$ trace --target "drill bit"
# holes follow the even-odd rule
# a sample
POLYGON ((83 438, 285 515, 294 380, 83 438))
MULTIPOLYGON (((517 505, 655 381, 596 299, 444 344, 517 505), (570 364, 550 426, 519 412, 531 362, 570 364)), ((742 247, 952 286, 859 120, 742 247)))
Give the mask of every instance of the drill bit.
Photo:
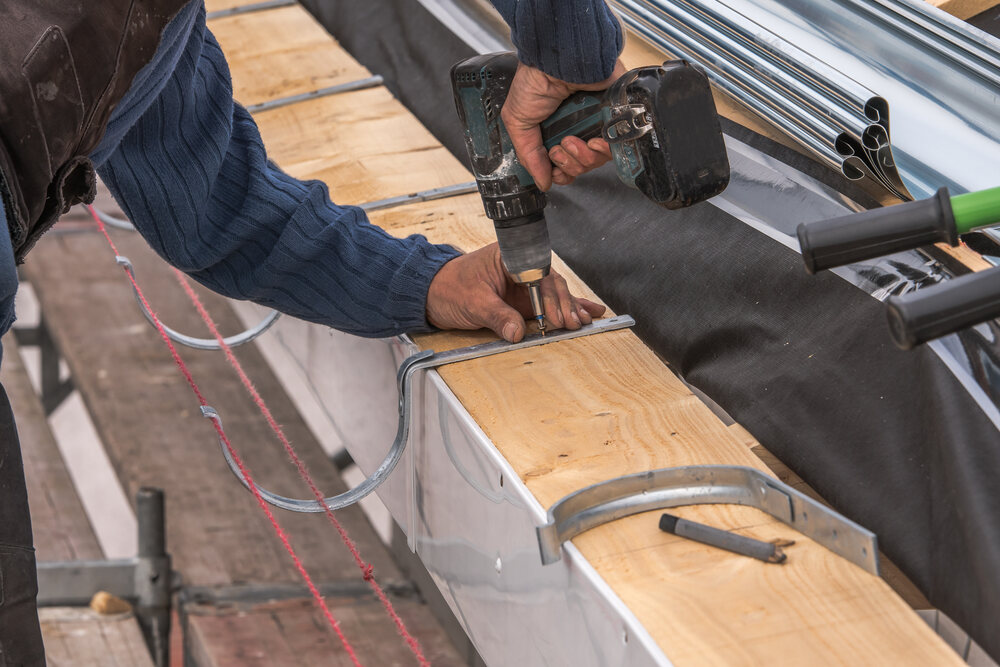
POLYGON ((541 295, 539 282, 532 282, 527 285, 532 308, 535 318, 538 324, 538 329, 543 337, 546 331, 546 327, 544 315, 544 309, 541 295))

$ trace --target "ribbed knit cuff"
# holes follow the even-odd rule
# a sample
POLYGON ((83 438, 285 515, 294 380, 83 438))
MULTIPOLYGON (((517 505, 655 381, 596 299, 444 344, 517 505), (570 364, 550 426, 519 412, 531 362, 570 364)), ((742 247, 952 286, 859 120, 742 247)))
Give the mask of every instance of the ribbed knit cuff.
POLYGON ((398 328, 410 332, 424 332, 437 330, 428 321, 426 315, 426 301, 429 288, 433 279, 444 264, 462 254, 460 251, 448 245, 436 245, 428 243, 421 235, 413 235, 410 240, 418 239, 422 242, 415 243, 412 250, 393 276, 390 285, 390 291, 394 296, 393 318, 398 328))
POLYGON ((621 25, 603 0, 491 0, 511 28, 511 38, 517 49, 519 60, 556 78, 572 83, 594 83, 603 81, 610 77, 624 43, 621 25))

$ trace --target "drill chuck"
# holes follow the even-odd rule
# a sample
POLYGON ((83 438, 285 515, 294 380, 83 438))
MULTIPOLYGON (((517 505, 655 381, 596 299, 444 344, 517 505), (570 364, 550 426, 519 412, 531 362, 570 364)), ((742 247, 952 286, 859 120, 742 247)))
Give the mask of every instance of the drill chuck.
POLYGON ((506 178, 490 179, 483 177, 479 178, 478 185, 487 217, 495 221, 511 222, 518 225, 518 220, 544 210, 547 202, 545 193, 541 192, 533 183, 527 186, 520 184, 515 175, 506 178))
POLYGON ((531 215, 504 221, 494 220, 495 229, 504 266, 516 283, 525 284, 539 281, 549 273, 551 260, 551 246, 546 223, 542 211, 537 211, 531 215))

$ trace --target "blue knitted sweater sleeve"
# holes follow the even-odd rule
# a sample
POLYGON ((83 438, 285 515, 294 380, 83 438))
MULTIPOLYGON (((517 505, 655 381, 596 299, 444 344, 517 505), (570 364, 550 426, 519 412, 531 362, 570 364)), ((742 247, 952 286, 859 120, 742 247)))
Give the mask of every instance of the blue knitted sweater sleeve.
POLYGON ((406 331, 428 329, 425 312, 428 286, 439 268, 459 253, 450 247, 433 245, 418 235, 398 240, 370 224, 360 208, 333 204, 323 183, 293 179, 268 160, 258 129, 249 114, 233 101, 230 74, 221 49, 205 26, 203 5, 196 1, 188 19, 180 15, 165 33, 161 51, 179 40, 175 57, 158 57, 139 75, 128 100, 123 101, 95 158, 101 177, 136 227, 162 257, 211 289, 236 299, 247 299, 305 319, 364 336, 387 336, 406 331), (159 78, 155 85, 141 83, 159 78))
POLYGON ((603 0, 490 0, 511 28, 511 36, 521 62, 539 69, 556 78, 573 83, 592 83, 602 81, 611 76, 617 58, 624 46, 621 25, 603 0))

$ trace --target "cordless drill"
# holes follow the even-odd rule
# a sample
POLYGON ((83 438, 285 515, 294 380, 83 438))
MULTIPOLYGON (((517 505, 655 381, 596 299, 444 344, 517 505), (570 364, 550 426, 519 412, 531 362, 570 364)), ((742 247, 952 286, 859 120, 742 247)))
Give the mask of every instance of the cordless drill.
MULTIPOLYGON (((721 193, 729 183, 729 164, 710 86, 705 75, 684 61, 678 60, 630 70, 604 91, 573 93, 541 126, 543 143, 548 150, 569 135, 585 141, 600 136, 609 142, 620 180, 669 210, 686 207, 721 193)), ((503 263, 514 282, 527 286, 535 319, 543 336, 546 328, 539 284, 550 271, 551 249, 544 214, 546 197, 519 161, 500 115, 519 61, 513 52, 503 52, 472 57, 453 66, 451 74, 457 111, 464 126, 467 149, 487 216, 493 220, 503 263)))

